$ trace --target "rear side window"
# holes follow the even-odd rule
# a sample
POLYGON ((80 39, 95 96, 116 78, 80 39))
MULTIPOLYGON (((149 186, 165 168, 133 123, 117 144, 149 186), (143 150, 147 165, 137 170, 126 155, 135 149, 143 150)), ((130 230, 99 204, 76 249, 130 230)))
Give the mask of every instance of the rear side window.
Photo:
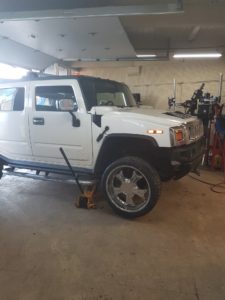
POLYGON ((73 90, 74 89, 70 86, 41 86, 35 88, 35 100, 36 110, 39 111, 60 111, 59 108, 59 101, 63 99, 72 99, 74 103, 74 111, 77 110, 77 104, 73 90))
POLYGON ((24 101, 25 89, 21 87, 17 87, 15 88, 8 88, 0 89, 0 111, 23 111, 24 109, 24 101))

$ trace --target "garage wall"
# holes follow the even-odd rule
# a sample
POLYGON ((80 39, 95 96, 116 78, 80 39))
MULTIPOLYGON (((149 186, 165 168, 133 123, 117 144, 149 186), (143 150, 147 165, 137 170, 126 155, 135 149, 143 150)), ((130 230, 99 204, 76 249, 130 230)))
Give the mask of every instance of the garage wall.
MULTIPOLYGON (((151 105, 156 108, 167 108, 167 102, 168 96, 172 96, 172 82, 175 77, 177 84, 177 101, 183 101, 190 98, 195 90, 199 87, 202 82, 206 83, 205 91, 218 96, 218 87, 219 73, 224 73, 224 81, 225 79, 225 60, 219 59, 220 60, 176 61, 142 62, 125 63, 121 62, 107 63, 99 63, 99 67, 86 67, 81 69, 80 74, 84 75, 97 76, 102 78, 106 78, 124 82, 129 85, 133 93, 140 93, 143 104, 151 105)), ((224 83, 223 94, 223 100, 225 103, 225 85, 224 83)))

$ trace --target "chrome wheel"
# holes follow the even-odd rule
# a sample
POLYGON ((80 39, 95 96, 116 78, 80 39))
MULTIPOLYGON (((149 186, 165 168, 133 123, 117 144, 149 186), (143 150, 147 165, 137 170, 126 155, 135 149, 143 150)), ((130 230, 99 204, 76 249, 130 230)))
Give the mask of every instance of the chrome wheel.
POLYGON ((129 212, 137 212, 141 210, 146 206, 147 206, 150 200, 151 196, 151 190, 148 179, 146 177, 142 172, 133 166, 126 165, 122 165, 112 170, 107 177, 106 184, 106 191, 108 195, 110 201, 117 207, 121 210, 129 212))

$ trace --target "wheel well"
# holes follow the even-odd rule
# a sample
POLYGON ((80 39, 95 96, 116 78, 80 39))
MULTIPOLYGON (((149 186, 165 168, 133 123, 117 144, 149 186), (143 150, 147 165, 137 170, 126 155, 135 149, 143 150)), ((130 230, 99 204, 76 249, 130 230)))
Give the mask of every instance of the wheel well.
POLYGON ((4 164, 2 160, 0 158, 0 180, 3 174, 2 172, 3 170, 3 166, 4 164))
POLYGON ((0 169, 3 168, 4 162, 0 157, 0 169))
POLYGON ((156 159, 158 146, 156 141, 150 137, 129 137, 125 136, 117 137, 119 136, 112 137, 108 136, 110 137, 106 138, 99 152, 95 167, 95 172, 98 176, 102 174, 107 166, 114 161, 122 157, 129 156, 136 156, 143 159, 149 163, 154 167, 156 159))

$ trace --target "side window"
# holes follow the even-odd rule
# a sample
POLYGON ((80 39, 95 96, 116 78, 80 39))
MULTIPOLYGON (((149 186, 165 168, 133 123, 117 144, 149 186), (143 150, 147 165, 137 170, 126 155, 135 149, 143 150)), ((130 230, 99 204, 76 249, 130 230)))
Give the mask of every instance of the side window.
POLYGON ((109 105, 122 106, 126 106, 126 101, 125 96, 123 92, 107 92, 109 93, 103 92, 98 92, 100 93, 96 93, 97 101, 97 105, 100 106, 109 105))
POLYGON ((16 88, 8 88, 0 89, 0 111, 23 111, 24 109, 24 101, 25 89, 20 87, 16 88))
POLYGON ((35 88, 35 102, 36 110, 39 111, 60 111, 59 108, 59 101, 63 99, 72 99, 74 103, 74 111, 77 110, 77 104, 73 90, 74 89, 70 86, 41 86, 35 88))

